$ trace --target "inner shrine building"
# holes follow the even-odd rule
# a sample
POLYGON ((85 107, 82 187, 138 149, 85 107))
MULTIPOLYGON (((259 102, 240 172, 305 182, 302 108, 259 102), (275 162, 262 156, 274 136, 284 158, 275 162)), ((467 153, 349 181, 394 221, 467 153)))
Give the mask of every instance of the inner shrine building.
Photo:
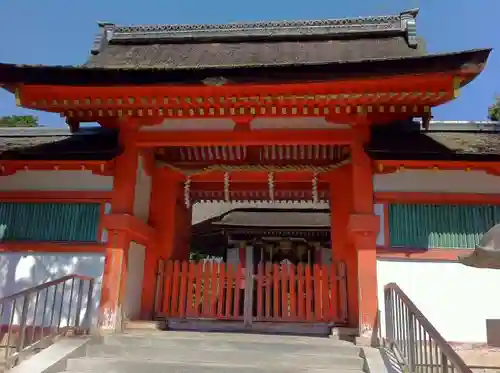
MULTIPOLYGON (((287 21, 225 24, 122 26, 103 22, 83 65, 56 66, 0 64, 0 85, 12 93, 19 107, 61 114, 69 125, 69 133, 48 129, 4 130, 0 135, 11 144, 0 156, 0 183, 21 189, 0 188, 1 205, 10 204, 12 215, 4 214, 7 227, 4 250, 67 253, 102 253, 105 258, 99 312, 101 327, 114 327, 124 319, 150 319, 156 316, 239 321, 248 326, 255 322, 292 323, 319 323, 348 326, 363 334, 372 332, 377 316, 377 238, 389 223, 375 213, 374 177, 409 169, 497 172, 497 160, 476 154, 474 160, 461 151, 426 150, 423 138, 432 128, 432 108, 451 101, 482 72, 490 53, 488 48, 431 55, 416 32, 417 9, 395 15, 312 21, 287 21), (220 202, 278 202, 324 204, 318 213, 303 211, 285 214, 290 221, 258 235, 282 236, 290 244, 257 242, 247 228, 217 229, 230 241, 206 242, 214 250, 222 244, 223 262, 190 262, 192 210, 208 208, 220 202), (36 208, 51 219, 26 218, 29 231, 16 226, 14 214, 36 208), (300 248, 290 236, 306 242, 310 230, 322 231, 314 240, 323 252, 300 248), (282 247, 298 254, 285 265, 266 250, 282 247), (296 226, 289 222, 305 214, 321 221, 316 227, 296 226), (56 186, 27 189, 9 181, 21 178, 30 185, 58 182, 56 186), (230 263, 228 246, 238 249, 239 259, 230 263), (191 290, 196 281, 205 281, 204 294, 191 290), (142 247, 142 256, 137 256, 134 246, 142 247), (98 123, 97 127, 87 128, 86 123, 98 123)), ((270 215, 270 224, 284 214, 270 215)), ((228 224, 221 220, 211 225, 220 227, 228 224)), ((203 246, 206 239, 196 240, 197 247, 203 246)))

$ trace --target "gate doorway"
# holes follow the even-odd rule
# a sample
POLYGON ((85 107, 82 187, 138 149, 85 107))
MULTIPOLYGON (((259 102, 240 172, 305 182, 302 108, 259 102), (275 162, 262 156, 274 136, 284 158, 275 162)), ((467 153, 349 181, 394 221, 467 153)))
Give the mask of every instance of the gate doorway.
MULTIPOLYGON (((344 263, 332 264, 302 264, 260 262, 256 265, 243 266, 217 261, 206 260, 197 262, 183 261, 170 261, 166 263, 163 279, 163 301, 160 307, 159 315, 168 320, 223 320, 237 322, 250 329, 255 322, 289 323, 306 323, 345 324, 347 320, 347 295, 345 269, 344 263)), ((253 263, 253 250, 246 250, 246 263, 253 263)))

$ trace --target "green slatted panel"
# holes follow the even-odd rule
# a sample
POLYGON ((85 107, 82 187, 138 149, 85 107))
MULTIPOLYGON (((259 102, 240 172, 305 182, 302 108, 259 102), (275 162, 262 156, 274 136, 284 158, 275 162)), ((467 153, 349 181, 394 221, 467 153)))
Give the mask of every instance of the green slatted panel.
POLYGON ((392 247, 424 248, 474 248, 484 233, 500 221, 500 206, 482 205, 437 205, 415 204, 390 204, 389 209, 389 219, 390 239, 392 247))
POLYGON ((0 226, 5 229, 3 240, 11 241, 14 240, 22 241, 26 240, 41 241, 68 241, 91 242, 97 241, 97 237, 100 209, 100 205, 93 203, 0 203, 0 226))

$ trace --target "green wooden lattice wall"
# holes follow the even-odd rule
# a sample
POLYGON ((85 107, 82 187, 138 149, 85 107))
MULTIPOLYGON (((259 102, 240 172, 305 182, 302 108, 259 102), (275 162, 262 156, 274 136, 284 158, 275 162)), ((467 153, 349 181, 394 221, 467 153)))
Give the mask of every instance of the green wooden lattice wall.
POLYGON ((483 234, 500 221, 500 206, 484 205, 438 205, 416 204, 390 204, 389 209, 390 246, 394 247, 423 248, 468 248, 473 249, 479 241, 483 234))
POLYGON ((100 215, 100 205, 95 203, 18 203, 4 202, 0 204, 0 233, 4 241, 66 241, 93 242, 97 241, 98 227, 100 215))

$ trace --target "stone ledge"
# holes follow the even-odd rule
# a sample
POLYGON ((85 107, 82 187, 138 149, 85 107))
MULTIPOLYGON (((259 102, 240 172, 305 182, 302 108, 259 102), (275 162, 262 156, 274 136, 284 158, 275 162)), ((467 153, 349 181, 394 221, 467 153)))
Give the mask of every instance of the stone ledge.
POLYGON ((90 339, 89 337, 67 337, 59 340, 57 342, 43 350, 37 354, 30 357, 29 358, 10 370, 9 373, 55 373, 65 371, 67 359, 85 356, 86 346, 90 339))
POLYGON ((362 347, 360 354, 360 356, 364 361, 363 371, 367 373, 394 373, 390 372, 382 355, 382 351, 377 348, 366 347, 362 347))

